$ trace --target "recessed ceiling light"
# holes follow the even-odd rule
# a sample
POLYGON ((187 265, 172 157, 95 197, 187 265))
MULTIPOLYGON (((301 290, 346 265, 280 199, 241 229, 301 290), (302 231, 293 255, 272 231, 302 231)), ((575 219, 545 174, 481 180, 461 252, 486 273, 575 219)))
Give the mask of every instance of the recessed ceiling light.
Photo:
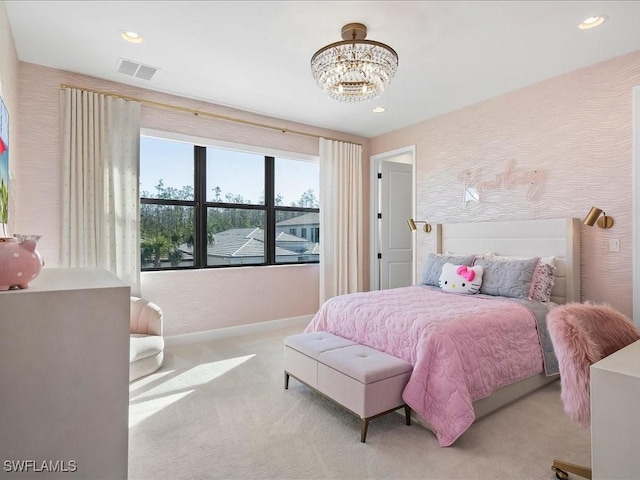
POLYGON ((140 43, 142 42, 142 38, 138 33, 131 31, 122 31, 121 33, 121 37, 126 41, 132 43, 140 43))
POLYGON ((587 29, 594 28, 600 25, 607 20, 608 17, 605 15, 595 15, 585 19, 579 24, 578 29, 587 29))
POLYGON ((375 107, 373 110, 374 113, 381 113, 385 111, 386 109, 383 107, 375 107))

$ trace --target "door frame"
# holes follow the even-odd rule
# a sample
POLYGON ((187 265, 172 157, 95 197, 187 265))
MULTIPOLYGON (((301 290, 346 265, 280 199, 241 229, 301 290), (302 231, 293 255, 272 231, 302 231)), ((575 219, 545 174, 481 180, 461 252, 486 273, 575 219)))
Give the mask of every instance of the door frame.
POLYGON ((633 88, 633 153, 632 167, 633 189, 632 216, 632 225, 633 233, 632 237, 633 247, 632 261, 633 269, 632 279, 633 299, 632 309, 633 321, 636 326, 640 327, 640 292, 637 291, 640 287, 640 221, 639 217, 640 213, 640 85, 633 88))
MULTIPOLYGON (((390 151, 370 156, 370 279, 369 290, 379 290, 379 265, 377 255, 380 245, 380 239, 379 224, 377 216, 378 210, 379 189, 377 175, 380 169, 380 162, 390 160, 394 157, 407 154, 411 154, 412 176, 412 218, 415 218, 416 210, 416 145, 410 145, 390 151)), ((416 257, 416 245, 415 234, 412 237, 412 280, 415 285, 416 279, 416 271, 415 267, 416 257)))

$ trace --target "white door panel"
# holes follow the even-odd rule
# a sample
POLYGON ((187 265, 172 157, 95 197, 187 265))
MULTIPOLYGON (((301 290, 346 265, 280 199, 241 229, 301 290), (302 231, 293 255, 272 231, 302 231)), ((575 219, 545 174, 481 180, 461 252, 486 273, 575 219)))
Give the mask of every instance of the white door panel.
POLYGON ((393 288, 411 285, 411 279, 412 275, 411 266, 411 261, 408 262, 405 261, 401 262, 388 262, 388 282, 389 286, 386 288, 393 288))
POLYGON ((412 207, 412 165, 383 160, 380 164, 380 172, 383 176, 380 180, 380 188, 379 211, 382 215, 379 220, 380 250, 380 281, 379 285, 380 289, 394 288, 412 285, 412 242, 411 233, 407 225, 407 219, 411 217, 412 207))

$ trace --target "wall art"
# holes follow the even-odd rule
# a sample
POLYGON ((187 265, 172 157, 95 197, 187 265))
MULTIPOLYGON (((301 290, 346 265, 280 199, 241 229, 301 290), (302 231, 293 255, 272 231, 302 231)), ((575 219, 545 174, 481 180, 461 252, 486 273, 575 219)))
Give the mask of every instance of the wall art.
POLYGON ((0 236, 6 237, 8 234, 7 228, 8 218, 9 186, 9 124, 8 113, 1 97, 0 99, 0 236))

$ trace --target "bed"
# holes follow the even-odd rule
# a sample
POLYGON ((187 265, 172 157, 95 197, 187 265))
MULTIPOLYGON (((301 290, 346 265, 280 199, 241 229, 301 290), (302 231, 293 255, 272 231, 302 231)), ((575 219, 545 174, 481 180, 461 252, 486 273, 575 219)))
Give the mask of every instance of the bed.
POLYGON ((441 224, 435 226, 435 252, 427 256, 419 282, 413 286, 377 291, 348 294, 332 298, 323 304, 305 331, 327 331, 406 360, 415 367, 403 394, 403 398, 417 415, 416 420, 434 431, 441 447, 450 446, 479 418, 557 379, 558 366, 546 328, 545 315, 553 305, 580 300, 579 219, 568 218, 518 221, 441 224), (445 292, 434 279, 439 277, 443 263, 464 264, 484 275, 480 292, 472 295, 445 292), (531 281, 540 273, 541 265, 553 263, 553 287, 549 284, 543 301, 531 300, 531 281))

